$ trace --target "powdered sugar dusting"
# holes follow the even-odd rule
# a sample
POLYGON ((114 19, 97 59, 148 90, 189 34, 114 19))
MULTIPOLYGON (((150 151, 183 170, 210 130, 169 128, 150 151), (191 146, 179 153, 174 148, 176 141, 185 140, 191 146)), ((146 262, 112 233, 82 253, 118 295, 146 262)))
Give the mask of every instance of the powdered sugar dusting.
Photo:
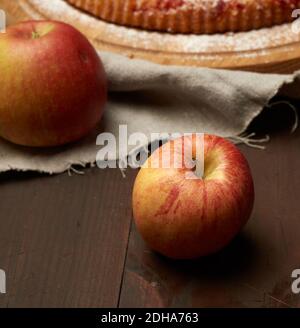
POLYGON ((216 55, 231 52, 242 52, 244 56, 255 56, 252 52, 294 43, 300 41, 300 35, 291 32, 291 24, 287 24, 246 32, 232 33, 209 35, 184 35, 180 34, 176 35, 165 33, 146 31, 114 25, 93 17, 73 7, 62 0, 20 0, 20 3, 23 7, 32 17, 37 19, 45 17, 53 19, 62 20, 80 27, 84 26, 93 31, 93 36, 102 41, 108 43, 113 39, 116 44, 129 48, 135 48, 153 51, 161 51, 162 49, 166 52, 211 55, 216 55))

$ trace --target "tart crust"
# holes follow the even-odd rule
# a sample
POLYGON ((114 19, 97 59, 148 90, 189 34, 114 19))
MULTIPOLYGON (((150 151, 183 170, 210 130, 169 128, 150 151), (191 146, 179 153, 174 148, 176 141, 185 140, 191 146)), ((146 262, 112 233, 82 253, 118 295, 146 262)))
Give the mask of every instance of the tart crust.
POLYGON ((65 0, 75 6, 106 21, 120 25, 152 30, 176 33, 203 34, 244 31, 286 23, 293 20, 292 13, 293 9, 300 8, 300 0, 65 0))

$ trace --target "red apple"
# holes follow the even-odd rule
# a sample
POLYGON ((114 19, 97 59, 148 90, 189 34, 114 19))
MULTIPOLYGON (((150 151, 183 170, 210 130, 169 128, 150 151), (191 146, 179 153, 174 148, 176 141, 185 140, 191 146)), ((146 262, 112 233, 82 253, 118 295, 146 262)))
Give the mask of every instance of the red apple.
POLYGON ((183 137, 180 143, 172 140, 154 152, 141 169, 136 179, 133 192, 133 212, 136 225, 143 238, 152 249, 168 257, 176 259, 191 259, 211 254, 221 249, 229 243, 243 227, 249 218, 252 210, 254 199, 254 188, 250 170, 246 159, 236 147, 229 141, 217 136, 209 135, 204 135, 204 175, 195 179, 188 179, 188 174, 198 174, 191 167, 184 164, 179 169, 183 156, 183 151, 190 161, 195 157, 197 135, 183 137), (162 157, 168 159, 167 152, 171 152, 171 164, 169 168, 164 168, 162 157), (151 163, 160 163, 155 168, 151 163), (181 147, 182 143, 191 149, 181 147), (182 156, 174 156, 180 152, 182 156))
POLYGON ((17 144, 29 146, 56 146, 75 141, 89 133, 101 119, 106 101, 107 95, 107 82, 102 62, 94 49, 85 36, 71 26, 60 22, 50 21, 28 21, 9 27, 5 33, 0 35, 0 136, 17 144))

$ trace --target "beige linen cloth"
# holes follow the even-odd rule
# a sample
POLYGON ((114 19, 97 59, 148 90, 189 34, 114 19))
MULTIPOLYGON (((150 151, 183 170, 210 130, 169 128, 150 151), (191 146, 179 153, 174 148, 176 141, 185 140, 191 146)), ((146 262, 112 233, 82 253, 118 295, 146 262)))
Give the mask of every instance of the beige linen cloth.
POLYGON ((164 66, 140 60, 134 60, 111 53, 100 53, 105 66, 109 81, 109 100, 104 117, 100 125, 88 136, 79 142, 62 147, 49 149, 35 149, 13 145, 1 139, 0 144, 0 172, 12 170, 26 171, 30 170, 51 173, 62 173, 77 164, 84 166, 95 163, 96 155, 100 148, 96 143, 97 135, 103 132, 113 133, 118 139, 119 125, 124 124, 128 125, 128 135, 135 132, 141 132, 149 136, 154 132, 182 133, 199 132, 212 133, 226 137, 237 136, 244 132, 250 123, 262 110, 272 97, 281 92, 292 92, 297 95, 297 88, 295 84, 300 76, 300 72, 293 75, 260 74, 236 71, 232 71, 202 68, 164 66))

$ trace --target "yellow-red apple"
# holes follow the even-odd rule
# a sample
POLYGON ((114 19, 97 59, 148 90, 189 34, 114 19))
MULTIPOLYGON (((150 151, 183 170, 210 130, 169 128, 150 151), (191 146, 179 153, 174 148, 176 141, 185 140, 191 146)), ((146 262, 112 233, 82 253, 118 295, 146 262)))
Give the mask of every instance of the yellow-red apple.
POLYGON ((20 23, 7 29, 6 33, 0 34, 0 136, 14 143, 27 146, 56 146, 75 141, 89 133, 101 119, 107 96, 107 82, 102 62, 90 42, 81 33, 71 26, 60 22, 50 21, 29 21, 20 23))
POLYGON ((135 181, 133 193, 133 212, 136 225, 143 238, 152 249, 168 257, 176 259, 191 259, 211 254, 226 246, 237 234, 249 219, 252 210, 254 199, 254 189, 251 173, 247 161, 237 147, 227 140, 220 137, 206 134, 204 138, 204 175, 195 179, 188 178, 188 173, 197 175, 196 171, 182 161, 185 156, 191 156, 190 162, 195 156, 198 135, 183 136, 180 143, 172 140, 158 149, 151 155, 141 169, 135 181), (163 158, 168 158, 168 151, 171 155, 170 168, 163 164, 163 158), (158 162, 158 166, 151 165, 158 162), (182 156, 174 156, 181 153, 182 156))

